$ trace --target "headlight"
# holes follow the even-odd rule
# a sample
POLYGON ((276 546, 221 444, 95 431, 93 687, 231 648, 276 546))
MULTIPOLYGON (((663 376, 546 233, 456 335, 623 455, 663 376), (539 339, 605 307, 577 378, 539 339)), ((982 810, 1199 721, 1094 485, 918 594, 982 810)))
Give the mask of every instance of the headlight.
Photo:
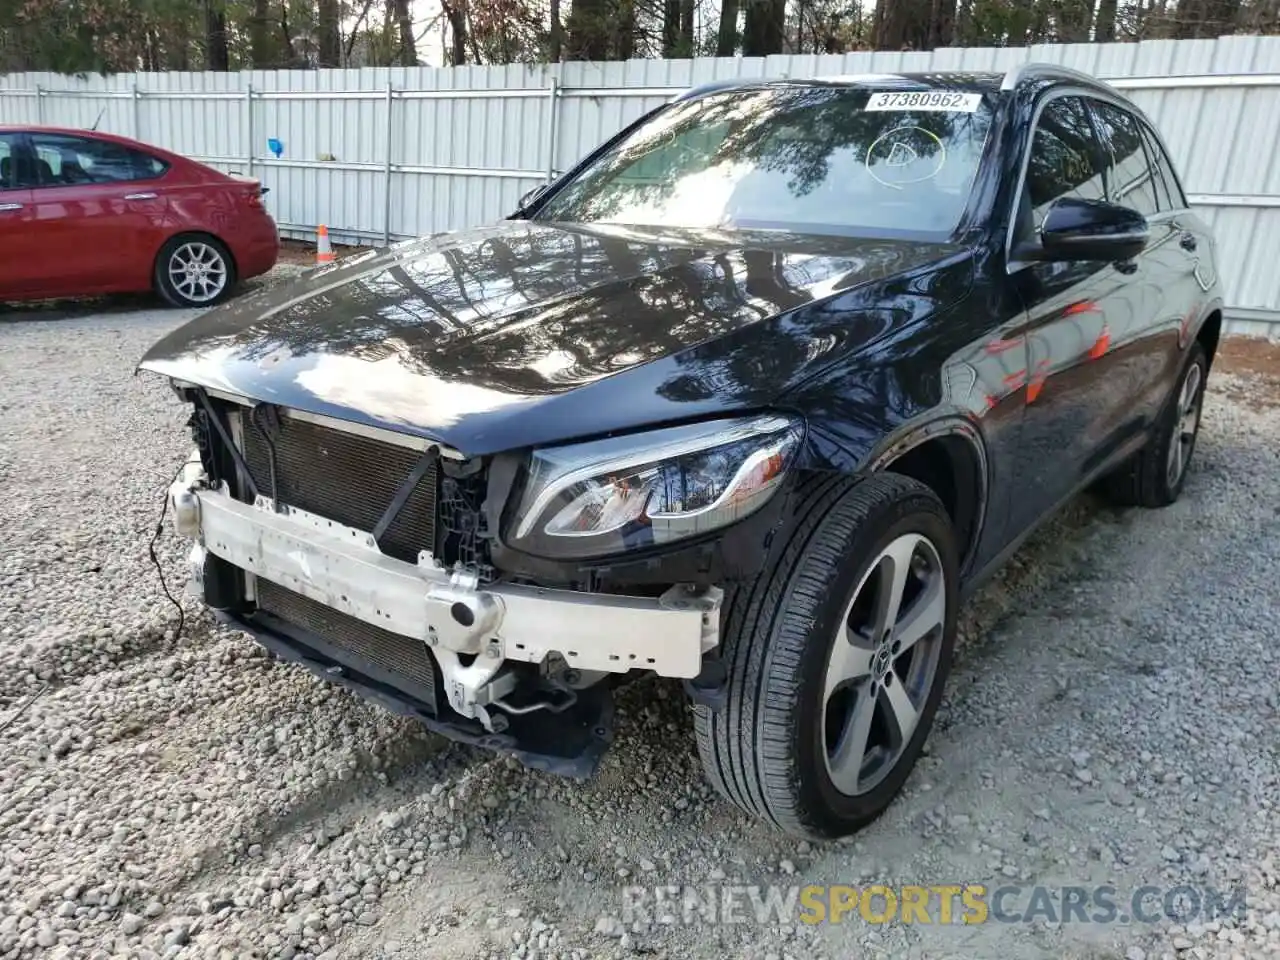
POLYGON ((524 492, 510 525, 509 544, 532 554, 556 558, 578 558, 602 556, 674 541, 723 527, 758 510, 776 491, 794 460, 804 432, 800 421, 772 415, 744 419, 701 423, 532 452, 524 492))

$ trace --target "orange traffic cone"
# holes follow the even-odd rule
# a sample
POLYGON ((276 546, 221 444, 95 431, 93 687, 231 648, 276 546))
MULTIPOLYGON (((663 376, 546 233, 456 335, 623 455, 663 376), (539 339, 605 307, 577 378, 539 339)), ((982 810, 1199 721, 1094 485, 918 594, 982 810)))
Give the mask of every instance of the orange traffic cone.
POLYGON ((320 224, 317 231, 318 242, 316 256, 316 261, 317 265, 321 265, 334 262, 336 259, 329 237, 327 226, 320 224))

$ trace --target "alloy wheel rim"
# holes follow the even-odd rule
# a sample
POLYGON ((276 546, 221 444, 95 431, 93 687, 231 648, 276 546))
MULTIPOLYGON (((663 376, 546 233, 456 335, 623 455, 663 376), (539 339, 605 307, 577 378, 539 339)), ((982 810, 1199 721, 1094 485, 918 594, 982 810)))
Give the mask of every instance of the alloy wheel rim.
POLYGON ((1167 467, 1167 480, 1170 487, 1176 486, 1185 473, 1197 435, 1200 416, 1200 391, 1202 372, 1200 364, 1194 362, 1188 369, 1179 391, 1173 427, 1173 435, 1170 440, 1167 467))
POLYGON ((227 280, 227 264, 219 251, 208 243, 193 241, 181 245, 172 253, 168 266, 169 277, 172 285, 185 299, 197 303, 209 302, 217 297, 225 288, 227 280))
POLYGON ((936 546, 926 537, 912 533, 895 538, 873 561, 854 592, 839 625, 824 676, 822 711, 822 743, 827 772, 833 785, 842 795, 857 796, 875 789, 896 766, 919 725, 940 662, 947 600, 945 575, 936 546))

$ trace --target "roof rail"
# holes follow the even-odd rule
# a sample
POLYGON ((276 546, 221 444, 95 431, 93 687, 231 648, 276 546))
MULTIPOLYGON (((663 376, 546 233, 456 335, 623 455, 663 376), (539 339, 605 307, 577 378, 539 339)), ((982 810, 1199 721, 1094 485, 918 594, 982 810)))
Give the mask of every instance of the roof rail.
POLYGON ((1001 91, 1014 91, 1018 85, 1025 81, 1036 78, 1082 81, 1095 86, 1104 85, 1101 80, 1084 72, 1060 65, 1040 62, 1026 62, 1006 72, 1001 83, 1001 91))
POLYGON ((688 88, 677 93, 668 102, 678 102, 727 89, 731 89, 754 82, 761 82, 766 78, 743 78, 739 77, 710 81, 688 88))

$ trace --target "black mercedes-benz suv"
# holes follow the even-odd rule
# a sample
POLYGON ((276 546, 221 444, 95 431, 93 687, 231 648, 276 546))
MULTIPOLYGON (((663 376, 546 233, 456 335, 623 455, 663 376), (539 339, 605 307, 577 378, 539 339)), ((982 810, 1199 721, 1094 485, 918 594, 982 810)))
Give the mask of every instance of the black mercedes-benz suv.
POLYGON ((214 309, 161 340, 141 361, 191 404, 196 450, 169 492, 177 529, 192 538, 192 584, 210 607, 278 653, 453 737, 506 751, 539 768, 587 775, 612 737, 612 686, 644 671, 685 680, 705 772, 741 808, 798 835, 837 836, 864 826, 891 802, 921 752, 950 667, 958 605, 1038 524, 1095 480, 1120 502, 1158 508, 1179 497, 1196 440, 1202 396, 1222 323, 1213 239, 1191 211, 1161 138, 1137 108, 1107 85, 1066 69, 1031 64, 1005 75, 877 75, 815 80, 743 80, 691 90, 632 124, 495 226, 406 242, 320 268, 301 281, 214 309))

